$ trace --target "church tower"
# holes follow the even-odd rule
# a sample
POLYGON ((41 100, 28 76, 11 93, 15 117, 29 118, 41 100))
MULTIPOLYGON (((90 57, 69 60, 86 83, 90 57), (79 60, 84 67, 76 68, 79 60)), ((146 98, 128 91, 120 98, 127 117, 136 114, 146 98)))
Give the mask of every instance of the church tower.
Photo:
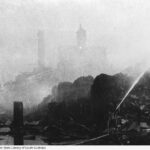
POLYGON ((77 44, 78 48, 82 49, 83 48, 86 46, 86 41, 87 39, 86 34, 86 30, 84 29, 83 28, 81 24, 80 24, 79 28, 76 33, 77 35, 77 44))
POLYGON ((44 32, 41 30, 39 30, 37 34, 38 42, 38 66, 39 68, 43 68, 45 65, 45 47, 44 36, 44 32))

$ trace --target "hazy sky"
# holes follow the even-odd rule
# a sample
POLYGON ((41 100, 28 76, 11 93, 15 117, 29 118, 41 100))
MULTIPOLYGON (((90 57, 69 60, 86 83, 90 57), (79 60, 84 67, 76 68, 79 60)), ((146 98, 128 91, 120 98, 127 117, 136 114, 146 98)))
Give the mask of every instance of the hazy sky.
MULTIPOLYGON (((46 59, 47 63, 54 67, 57 63, 60 55, 57 49, 60 45, 72 45, 76 44, 75 37, 75 33, 80 23, 82 24, 87 31, 88 37, 88 44, 98 45, 107 48, 109 62, 119 70, 135 63, 147 59, 148 61, 150 54, 150 1, 148 0, 0 0, 0 72, 2 72, 10 79, 16 74, 21 71, 26 71, 31 69, 36 61, 37 45, 37 39, 36 35, 39 28, 45 30, 46 46, 46 59)), ((87 60, 90 55, 90 53, 85 55, 87 60)), ((93 49, 93 55, 97 54, 93 49)))

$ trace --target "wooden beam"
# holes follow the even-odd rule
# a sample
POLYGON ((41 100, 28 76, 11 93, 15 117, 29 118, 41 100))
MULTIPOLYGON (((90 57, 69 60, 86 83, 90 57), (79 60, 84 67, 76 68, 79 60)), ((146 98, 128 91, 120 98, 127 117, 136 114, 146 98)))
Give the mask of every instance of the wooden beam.
POLYGON ((13 124, 14 138, 14 145, 23 145, 23 103, 21 102, 14 102, 14 109, 13 124))

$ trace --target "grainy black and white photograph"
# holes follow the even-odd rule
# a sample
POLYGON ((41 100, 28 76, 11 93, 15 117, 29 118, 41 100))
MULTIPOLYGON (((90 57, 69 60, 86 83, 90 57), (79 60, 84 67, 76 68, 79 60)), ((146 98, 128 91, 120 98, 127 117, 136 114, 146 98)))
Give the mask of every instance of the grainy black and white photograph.
POLYGON ((47 146, 56 145, 100 145, 150 145, 150 0, 0 0, 0 145, 43 145, 47 146))

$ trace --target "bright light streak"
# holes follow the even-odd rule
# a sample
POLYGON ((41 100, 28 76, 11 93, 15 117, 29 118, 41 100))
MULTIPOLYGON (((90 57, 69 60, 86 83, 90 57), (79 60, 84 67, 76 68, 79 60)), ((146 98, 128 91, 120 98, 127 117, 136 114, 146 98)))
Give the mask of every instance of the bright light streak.
POLYGON ((132 85, 127 92, 120 103, 118 105, 116 108, 116 111, 118 109, 127 97, 135 86, 139 81, 143 75, 144 75, 148 68, 146 68, 136 79, 133 83, 132 85))

